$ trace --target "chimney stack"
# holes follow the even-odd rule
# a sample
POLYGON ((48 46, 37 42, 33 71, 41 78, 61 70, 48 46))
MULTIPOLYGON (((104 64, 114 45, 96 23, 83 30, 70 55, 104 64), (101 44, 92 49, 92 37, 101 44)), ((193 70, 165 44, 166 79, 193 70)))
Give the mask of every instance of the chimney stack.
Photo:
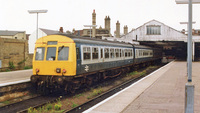
POLYGON ((109 36, 110 34, 110 29, 111 31, 110 26, 110 17, 109 16, 107 17, 106 15, 105 20, 105 29, 108 30, 109 30, 109 36))
POLYGON ((182 32, 184 35, 185 33, 185 29, 182 29, 181 33, 182 32))
POLYGON ((62 33, 63 33, 63 27, 60 27, 59 32, 62 33))
POLYGON ((119 21, 117 21, 116 26, 116 38, 120 38, 120 25, 119 21))
MULTIPOLYGON (((96 15, 95 10, 93 10, 92 17, 92 25, 96 25, 96 15)), ((92 27, 92 38, 96 37, 96 27, 92 27)))
POLYGON ((124 34, 125 36, 128 32, 128 28, 126 24, 124 27, 124 34))

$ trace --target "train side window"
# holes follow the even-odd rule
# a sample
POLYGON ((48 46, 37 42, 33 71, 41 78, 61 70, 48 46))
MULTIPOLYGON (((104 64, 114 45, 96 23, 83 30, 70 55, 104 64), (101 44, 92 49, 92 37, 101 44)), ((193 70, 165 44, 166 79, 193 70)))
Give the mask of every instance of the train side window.
POLYGON ((101 48, 101 58, 103 58, 103 48, 101 48))
POLYGON ((44 60, 44 58, 45 48, 43 47, 38 47, 36 50, 35 60, 44 60))
POLYGON ((124 49, 125 55, 125 57, 128 57, 128 53, 127 49, 124 49))
POLYGON ((93 47, 92 50, 92 55, 93 59, 98 59, 98 48, 97 47, 93 47))
POLYGON ((109 58, 109 48, 105 48, 104 50, 105 58, 109 58))
POLYGON ((56 47, 48 47, 47 51, 46 60, 50 61, 54 61, 56 58, 56 47))
POLYGON ((90 55, 91 52, 90 47, 83 47, 83 51, 84 55, 83 53, 83 59, 86 60, 90 60, 91 58, 91 53, 90 55))
POLYGON ((120 56, 118 57, 122 57, 122 52, 120 48, 119 50, 120 56))
POLYGON ((80 59, 80 52, 79 48, 76 48, 76 51, 77 59, 80 59))
POLYGON ((122 57, 124 57, 124 49, 122 49, 122 57))
POLYGON ((131 50, 129 48, 127 52, 128 53, 128 57, 132 56, 131 55, 131 50))
POLYGON ((117 59, 119 56, 119 49, 115 49, 115 55, 117 59))
POLYGON ((112 47, 110 50, 110 57, 113 58, 115 57, 114 53, 114 49, 112 47))

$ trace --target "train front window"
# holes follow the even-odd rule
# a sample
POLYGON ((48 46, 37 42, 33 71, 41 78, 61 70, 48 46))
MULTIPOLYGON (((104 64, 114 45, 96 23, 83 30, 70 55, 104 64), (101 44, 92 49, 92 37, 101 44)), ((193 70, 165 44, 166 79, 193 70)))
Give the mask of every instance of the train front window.
POLYGON ((45 48, 43 47, 39 47, 36 49, 36 53, 35 60, 44 60, 44 58, 45 48))
POLYGON ((47 51, 46 60, 50 61, 54 61, 56 58, 56 47, 48 47, 47 51))
POLYGON ((58 56, 58 60, 68 60, 69 48, 67 47, 59 47, 58 56))

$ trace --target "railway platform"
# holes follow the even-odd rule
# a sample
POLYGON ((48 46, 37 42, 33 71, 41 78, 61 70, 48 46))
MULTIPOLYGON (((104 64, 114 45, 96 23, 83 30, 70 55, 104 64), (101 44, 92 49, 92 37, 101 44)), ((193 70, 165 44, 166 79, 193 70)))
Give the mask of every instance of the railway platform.
MULTIPOLYGON (((161 68, 128 87, 99 103, 95 105, 89 109, 83 112, 84 113, 184 113, 185 97, 185 85, 187 82, 187 62, 183 62, 173 61, 161 68)), ((200 71, 199 66, 200 68, 200 62, 193 62, 192 65, 192 72, 193 82, 195 86, 194 107, 194 113, 200 113, 200 71)))
POLYGON ((0 87, 6 86, 9 85, 21 83, 30 81, 30 77, 32 74, 32 69, 27 70, 14 71, 10 72, 0 72, 0 87))

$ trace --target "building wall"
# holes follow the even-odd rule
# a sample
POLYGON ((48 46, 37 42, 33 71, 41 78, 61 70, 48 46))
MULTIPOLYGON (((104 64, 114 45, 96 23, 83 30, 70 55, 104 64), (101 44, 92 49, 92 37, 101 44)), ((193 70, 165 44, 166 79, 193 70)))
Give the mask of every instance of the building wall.
POLYGON ((18 33, 13 36, 0 36, 0 38, 4 38, 15 39, 22 39, 26 40, 26 32, 20 32, 18 33))
POLYGON ((187 39, 187 35, 184 34, 168 26, 164 25, 164 24, 157 21, 151 21, 141 26, 133 31, 132 31, 126 35, 121 38, 125 39, 141 41, 185 41, 186 43, 187 39), (161 34, 159 35, 147 35, 147 26, 150 26, 148 25, 153 25, 160 26, 161 28, 161 34))
MULTIPOLYGON (((34 31, 29 37, 29 42, 28 40, 29 48, 30 49, 28 49, 30 54, 33 54, 34 52, 35 45, 36 41, 36 31, 34 31)), ((38 38, 45 36, 47 36, 47 34, 43 32, 43 31, 39 29, 38 32, 38 38)))
POLYGON ((22 65, 25 66, 32 64, 30 63, 32 62, 28 62, 27 59, 29 59, 28 52, 28 41, 26 40, 19 40, 3 38, 0 38, 0 59, 2 64, 1 65, 2 69, 4 67, 9 67, 9 62, 13 62, 15 66, 19 66, 18 64, 19 62, 23 62, 22 65), (25 62, 22 61, 26 60, 25 61, 25 62))
POLYGON ((26 33, 24 32, 20 33, 18 33, 14 36, 13 37, 14 40, 16 36, 17 39, 25 39, 26 41, 26 33))

